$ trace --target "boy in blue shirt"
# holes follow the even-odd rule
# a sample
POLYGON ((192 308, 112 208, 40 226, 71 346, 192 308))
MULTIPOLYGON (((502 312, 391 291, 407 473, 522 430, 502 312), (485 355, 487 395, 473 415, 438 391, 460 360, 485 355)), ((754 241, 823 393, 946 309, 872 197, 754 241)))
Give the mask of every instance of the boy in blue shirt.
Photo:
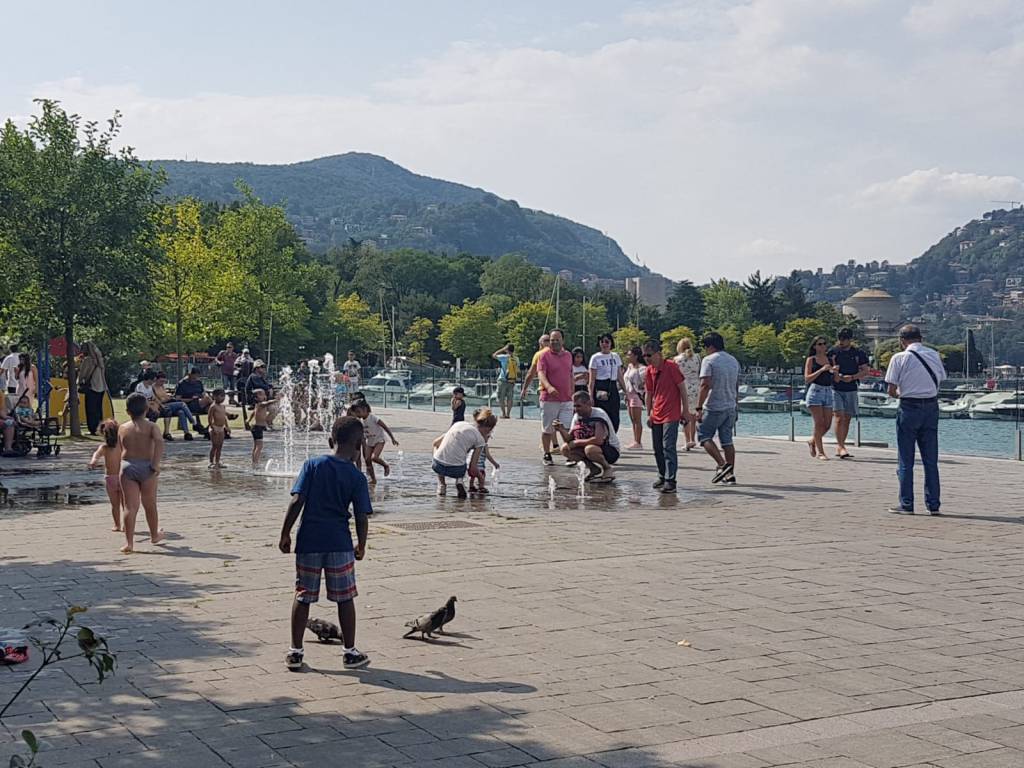
POLYGON ((300 514, 302 518, 296 539, 296 592, 291 615, 291 647, 286 658, 286 666, 291 670, 300 670, 303 665, 303 641, 310 604, 318 601, 322 571, 326 573, 327 599, 338 604, 338 613, 344 648, 343 661, 345 669, 357 669, 367 665, 370 659, 355 648, 356 616, 354 600, 357 594, 353 561, 363 559, 368 531, 368 517, 372 512, 367 480, 352 460, 363 450, 363 424, 359 419, 345 416, 337 419, 332 426, 330 444, 335 452, 306 460, 292 489, 292 500, 288 508, 278 548, 285 554, 291 551, 291 531, 300 514), (358 541, 353 545, 349 523, 350 505, 354 514, 358 541))

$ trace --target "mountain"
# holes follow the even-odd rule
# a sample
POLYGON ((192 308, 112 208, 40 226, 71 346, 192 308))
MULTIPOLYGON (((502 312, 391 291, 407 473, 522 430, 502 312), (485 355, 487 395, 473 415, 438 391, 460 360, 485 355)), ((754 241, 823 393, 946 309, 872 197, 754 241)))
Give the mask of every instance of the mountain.
POLYGON ((199 199, 226 203, 240 198, 234 182, 244 180, 265 203, 283 205, 299 232, 315 251, 346 243, 348 239, 373 240, 383 249, 408 248, 454 253, 466 252, 495 258, 509 252, 520 253, 532 262, 555 271, 567 269, 577 277, 592 275, 605 278, 622 278, 647 272, 625 255, 617 243, 597 230, 546 212, 520 207, 516 201, 506 200, 481 189, 418 175, 382 157, 363 153, 349 153, 286 165, 156 160, 151 163, 164 169, 169 181, 164 193, 169 197, 193 196, 199 199))

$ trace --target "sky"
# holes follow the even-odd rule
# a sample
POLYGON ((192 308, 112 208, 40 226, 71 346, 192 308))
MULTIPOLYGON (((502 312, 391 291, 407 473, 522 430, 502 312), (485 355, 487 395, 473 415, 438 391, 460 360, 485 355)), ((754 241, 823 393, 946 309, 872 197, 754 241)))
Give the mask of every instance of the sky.
POLYGON ((960 224, 1024 196, 1019 140, 1024 133, 1024 0, 680 0, 676 3, 581 0, 330 2, 72 2, 55 0, 6 6, 0 65, 0 115, 24 123, 33 110, 32 98, 53 98, 87 118, 103 120, 118 108, 123 114, 122 138, 143 158, 286 163, 355 150, 382 155, 418 173, 468 184, 601 229, 645 265, 674 279, 744 278, 756 269, 770 275, 858 260, 908 261, 960 224))

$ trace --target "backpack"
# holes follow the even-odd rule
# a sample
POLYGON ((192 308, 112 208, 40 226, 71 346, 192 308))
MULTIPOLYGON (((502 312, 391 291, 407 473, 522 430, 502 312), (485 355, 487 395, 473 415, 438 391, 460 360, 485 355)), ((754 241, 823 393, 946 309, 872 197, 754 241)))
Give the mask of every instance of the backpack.
POLYGON ((518 362, 517 358, 513 355, 509 355, 507 366, 507 380, 511 382, 517 381, 519 373, 518 362))

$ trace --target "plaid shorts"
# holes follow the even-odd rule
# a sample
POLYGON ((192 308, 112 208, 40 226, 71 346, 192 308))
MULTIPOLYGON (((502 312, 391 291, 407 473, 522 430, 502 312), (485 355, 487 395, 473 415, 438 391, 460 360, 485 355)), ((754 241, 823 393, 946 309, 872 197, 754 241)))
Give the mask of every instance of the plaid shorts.
POLYGON ((353 551, 346 552, 296 553, 296 601, 309 604, 317 602, 319 598, 321 576, 321 572, 326 572, 327 600, 338 603, 347 602, 357 596, 355 573, 355 560, 353 551))

